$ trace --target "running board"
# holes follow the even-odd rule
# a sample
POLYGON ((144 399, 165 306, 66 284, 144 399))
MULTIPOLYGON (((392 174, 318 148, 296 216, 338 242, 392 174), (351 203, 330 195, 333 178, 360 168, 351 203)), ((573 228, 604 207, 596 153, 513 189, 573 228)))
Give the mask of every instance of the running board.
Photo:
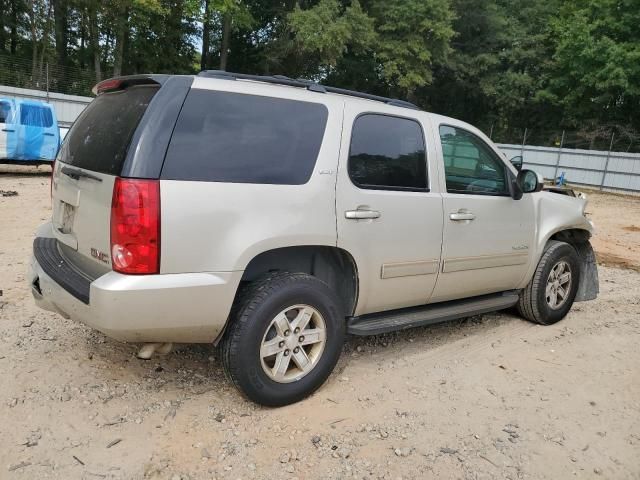
POLYGON ((361 336, 374 335, 421 326, 433 324, 494 311, 510 307, 516 304, 518 300, 518 293, 513 291, 499 293, 421 306, 364 315, 348 319, 347 330, 349 334, 361 336))

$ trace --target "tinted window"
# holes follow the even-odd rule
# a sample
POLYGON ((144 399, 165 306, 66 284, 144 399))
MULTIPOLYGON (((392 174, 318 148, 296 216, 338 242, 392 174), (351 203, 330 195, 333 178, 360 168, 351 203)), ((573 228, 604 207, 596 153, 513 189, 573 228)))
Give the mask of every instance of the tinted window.
POLYGON ((11 123, 12 121, 12 113, 11 104, 8 102, 1 102, 0 100, 0 123, 11 123))
POLYGON ((427 184, 425 144, 421 126, 415 121, 397 117, 373 114, 366 114, 358 117, 354 122, 350 148, 348 170, 352 181, 361 188, 424 190, 427 184))
POLYGON ((504 194, 508 193, 505 179, 506 175, 505 165, 493 150, 482 140, 470 132, 449 126, 440 126, 440 132, 445 168, 447 191, 451 193, 486 194, 504 194))
POLYGON ((162 178, 168 179, 213 181, 218 182, 279 184, 302 184, 308 181, 314 168, 323 138, 328 113, 325 105, 276 98, 196 89, 192 89, 188 95, 176 125, 162 171, 162 178))
POLYGON ((53 124, 53 118, 51 109, 39 106, 26 104, 22 104, 20 108, 20 124, 28 126, 43 127, 51 127, 53 124))
POLYGON ((127 150, 133 134, 152 98, 157 91, 158 87, 136 86, 125 90, 102 94, 92 101, 79 117, 65 138, 60 154, 59 159, 64 162, 82 168, 113 175, 119 175, 126 156, 127 150))

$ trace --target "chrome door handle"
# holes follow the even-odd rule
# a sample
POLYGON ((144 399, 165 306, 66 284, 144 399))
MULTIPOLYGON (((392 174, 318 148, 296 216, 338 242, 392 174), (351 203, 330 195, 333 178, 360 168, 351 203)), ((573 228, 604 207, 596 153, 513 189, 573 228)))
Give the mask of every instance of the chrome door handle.
POLYGON ((380 217, 381 215, 379 211, 369 210, 352 210, 350 211, 345 211, 345 218, 350 219, 375 219, 380 217))
POLYGON ((473 220, 475 219, 475 215, 469 212, 452 212, 454 213, 450 213, 449 218, 453 221, 468 221, 473 220))

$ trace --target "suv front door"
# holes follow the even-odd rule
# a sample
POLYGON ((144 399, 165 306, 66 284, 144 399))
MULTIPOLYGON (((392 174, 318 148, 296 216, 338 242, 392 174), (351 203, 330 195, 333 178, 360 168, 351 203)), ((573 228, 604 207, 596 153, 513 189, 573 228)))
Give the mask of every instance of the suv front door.
POLYGON ((435 158, 435 149, 425 141, 424 126, 417 116, 399 116, 397 108, 389 107, 389 114, 371 113, 356 106, 346 104, 336 195, 338 245, 352 254, 357 264, 359 281, 359 291, 356 315, 428 303, 438 274, 442 236, 442 196, 438 193, 431 193, 429 186, 430 177, 437 178, 435 172, 428 168, 428 158, 435 158))
POLYGON ((535 226, 535 220, 532 195, 525 195, 518 201, 511 197, 506 162, 482 139, 462 126, 440 124, 438 131, 440 139, 440 154, 445 167, 442 182, 444 209, 444 229, 442 253, 443 266, 431 301, 436 302, 497 292, 516 288, 526 273, 530 258, 535 226))

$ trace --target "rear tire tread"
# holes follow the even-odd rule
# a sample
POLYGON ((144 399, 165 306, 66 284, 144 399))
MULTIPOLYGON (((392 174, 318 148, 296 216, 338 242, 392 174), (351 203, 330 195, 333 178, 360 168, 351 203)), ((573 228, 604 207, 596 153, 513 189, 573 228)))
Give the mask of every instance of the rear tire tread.
MULTIPOLYGON (((267 274, 254 281, 246 283, 240 287, 230 313, 228 326, 220 345, 222 365, 226 376, 236 388, 247 396, 251 397, 243 387, 242 372, 238 360, 243 353, 241 348, 242 340, 248 337, 255 323, 252 319, 255 311, 272 295, 276 292, 280 292, 298 283, 311 281, 324 287, 330 293, 330 288, 326 283, 314 276, 304 273, 293 273, 280 271, 267 274)), ((283 401, 279 399, 261 399, 251 398, 252 400, 267 406, 280 406, 286 404, 293 403, 289 400, 283 401)), ((297 401, 309 395, 324 383, 324 380, 312 389, 299 393, 293 401, 297 401)), ((330 373, 330 369, 326 374, 325 379, 330 373)))

